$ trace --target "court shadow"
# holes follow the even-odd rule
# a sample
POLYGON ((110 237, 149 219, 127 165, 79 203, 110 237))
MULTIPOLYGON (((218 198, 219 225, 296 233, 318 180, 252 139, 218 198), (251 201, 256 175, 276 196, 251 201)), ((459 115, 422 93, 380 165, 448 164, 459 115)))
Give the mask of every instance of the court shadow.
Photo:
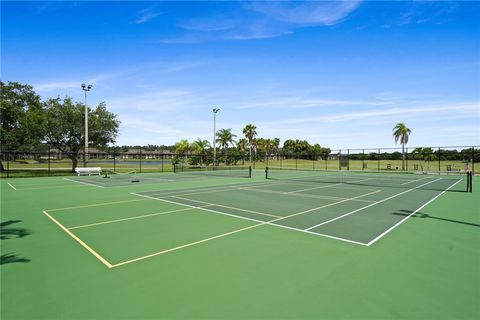
MULTIPOLYGON (((420 212, 417 212, 410 217, 415 218, 426 218, 444 221, 448 222, 455 223, 472 226, 476 227, 480 227, 480 224, 478 224, 462 221, 457 220, 438 217, 432 216, 428 214, 420 212)), ((414 212, 413 211, 407 210, 397 210, 399 211, 393 213, 394 215, 405 216, 405 217, 410 215, 414 212)))
POLYGON ((22 222, 22 220, 7 220, 9 221, 1 222, 0 225, 0 239, 3 240, 9 239, 13 237, 21 238, 31 234, 31 233, 28 229, 22 228, 14 228, 8 227, 11 225, 17 223, 22 222))
MULTIPOLYGON (((16 224, 22 222, 22 220, 9 220, 0 223, 0 240, 6 240, 10 239, 14 237, 17 238, 21 238, 29 235, 32 233, 28 229, 16 227, 11 227, 11 225, 16 224)), ((31 261, 30 259, 23 257, 19 256, 14 253, 7 253, 1 255, 0 260, 0 265, 12 263, 27 263, 31 261)))
POLYGON ((15 254, 11 253, 6 253, 8 254, 2 254, 0 258, 0 265, 11 263, 27 263, 31 261, 32 260, 22 257, 20 257, 15 254))

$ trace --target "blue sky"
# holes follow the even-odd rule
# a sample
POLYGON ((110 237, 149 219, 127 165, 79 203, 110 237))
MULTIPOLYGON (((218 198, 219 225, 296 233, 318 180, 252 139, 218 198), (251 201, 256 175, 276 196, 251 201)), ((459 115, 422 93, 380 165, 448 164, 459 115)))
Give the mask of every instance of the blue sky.
POLYGON ((89 96, 89 105, 105 101, 110 111, 116 113, 123 124, 116 144, 173 144, 181 139, 212 139, 212 107, 218 107, 217 128, 230 128, 240 137, 244 126, 249 123, 255 124, 260 138, 303 139, 331 148, 395 147, 391 129, 398 122, 404 122, 412 129, 409 146, 435 146, 480 145, 480 2, 380 2, 376 1, 292 2, 199 2, 93 2, 77 1, 49 2, 1 1, 1 81, 17 81, 30 84, 45 98, 67 95, 83 102, 82 82, 94 84, 89 96))

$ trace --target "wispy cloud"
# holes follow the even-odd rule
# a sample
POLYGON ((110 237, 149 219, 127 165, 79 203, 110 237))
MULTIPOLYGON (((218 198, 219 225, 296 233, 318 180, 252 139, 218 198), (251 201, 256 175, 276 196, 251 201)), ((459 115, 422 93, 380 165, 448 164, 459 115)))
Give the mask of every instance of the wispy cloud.
POLYGON ((160 38, 161 43, 191 43, 226 40, 239 41, 270 38, 292 34, 298 28, 317 26, 331 26, 341 22, 360 5, 361 1, 316 1, 312 2, 298 1, 288 1, 266 2, 242 2, 235 12, 226 13, 221 11, 211 13, 207 16, 200 18, 191 18, 179 21, 177 25, 183 31, 175 36, 160 38))
POLYGON ((79 87, 81 83, 87 83, 97 85, 104 81, 113 79, 119 77, 122 73, 112 73, 108 74, 99 74, 89 78, 71 80, 49 81, 50 82, 39 83, 34 85, 35 90, 40 92, 44 92, 61 91, 66 89, 77 88, 79 87))
POLYGON ((402 116, 411 119, 428 116, 428 120, 432 121, 445 115, 445 114, 451 118, 452 115, 467 117, 479 117, 480 113, 480 101, 478 102, 444 104, 431 104, 425 107, 413 106, 407 108, 403 107, 398 107, 377 109, 355 112, 337 113, 326 115, 292 119, 285 120, 286 123, 293 124, 328 122, 349 122, 370 119, 375 121, 384 118, 389 118, 402 116))
POLYGON ((361 1, 320 1, 310 2, 296 1, 290 2, 253 2, 250 4, 250 8, 255 11, 259 12, 272 19, 288 23, 299 26, 323 25, 328 26, 339 23, 360 5, 361 1))
POLYGON ((156 11, 155 7, 148 7, 138 12, 138 16, 133 23, 138 24, 142 24, 150 21, 163 13, 156 11))

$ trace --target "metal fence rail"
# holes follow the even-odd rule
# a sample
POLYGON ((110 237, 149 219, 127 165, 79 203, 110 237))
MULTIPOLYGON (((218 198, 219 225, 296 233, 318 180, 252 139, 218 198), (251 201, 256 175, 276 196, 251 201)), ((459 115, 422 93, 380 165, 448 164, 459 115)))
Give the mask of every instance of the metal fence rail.
MULTIPOLYGON (((327 153, 303 152, 294 152, 283 150, 266 152, 259 150, 253 154, 252 165, 253 169, 261 169, 267 166, 285 168, 304 168, 322 170, 400 171, 410 172, 419 171, 431 172, 436 171, 469 171, 478 172, 480 160, 480 146, 449 146, 451 147, 406 148, 403 156, 401 148, 347 149, 331 150, 327 153)), ((141 149, 137 149, 126 152, 94 151, 87 154, 80 153, 75 155, 52 149, 45 151, 0 151, 1 173, 1 178, 65 175, 74 175, 74 167, 84 167, 84 160, 87 167, 100 167, 104 170, 108 170, 116 172, 129 172, 134 171, 138 173, 155 172, 173 172, 173 164, 203 165, 213 166, 213 154, 211 150, 207 150, 203 153, 192 153, 178 154, 167 151, 153 151, 141 149)), ((234 148, 230 148, 227 153, 221 152, 217 153, 215 165, 223 166, 240 165, 247 165, 249 161, 249 154, 240 152, 234 148)))

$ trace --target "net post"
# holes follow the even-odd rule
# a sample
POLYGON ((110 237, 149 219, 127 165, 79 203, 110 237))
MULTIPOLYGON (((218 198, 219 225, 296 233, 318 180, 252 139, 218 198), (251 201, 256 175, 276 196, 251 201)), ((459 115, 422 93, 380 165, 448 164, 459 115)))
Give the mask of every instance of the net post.
POLYGON ((248 177, 251 178, 252 178, 252 166, 249 166, 249 172, 248 177))
POLYGON ((176 163, 173 163, 173 172, 176 173, 177 173, 177 168, 176 163))
POLYGON ((268 173, 269 169, 268 165, 265 169, 265 179, 268 179, 268 173))

